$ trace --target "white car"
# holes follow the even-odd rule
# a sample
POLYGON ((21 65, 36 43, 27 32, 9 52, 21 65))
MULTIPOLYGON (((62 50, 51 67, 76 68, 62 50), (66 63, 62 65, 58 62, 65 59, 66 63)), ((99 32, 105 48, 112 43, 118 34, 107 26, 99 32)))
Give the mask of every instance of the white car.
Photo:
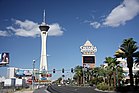
POLYGON ((37 89, 45 87, 45 85, 37 85, 37 89))
POLYGON ((60 84, 57 86, 62 86, 60 84))

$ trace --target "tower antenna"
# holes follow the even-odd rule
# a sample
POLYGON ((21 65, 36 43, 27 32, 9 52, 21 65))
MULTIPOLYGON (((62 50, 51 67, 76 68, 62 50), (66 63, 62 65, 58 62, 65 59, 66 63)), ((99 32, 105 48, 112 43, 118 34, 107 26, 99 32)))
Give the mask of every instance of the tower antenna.
POLYGON ((45 24, 45 11, 44 9, 43 17, 43 21, 45 24))
POLYGON ((45 11, 44 9, 43 16, 43 20, 41 25, 46 25, 45 13, 45 11))

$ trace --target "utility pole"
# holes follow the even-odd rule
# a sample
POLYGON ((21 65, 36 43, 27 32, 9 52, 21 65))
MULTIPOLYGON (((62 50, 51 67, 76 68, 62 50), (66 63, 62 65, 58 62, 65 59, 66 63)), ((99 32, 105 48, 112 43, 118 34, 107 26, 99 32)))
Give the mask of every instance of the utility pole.
POLYGON ((34 72, 35 64, 35 60, 33 60, 33 65, 32 78, 32 90, 34 90, 34 82, 35 76, 34 72))

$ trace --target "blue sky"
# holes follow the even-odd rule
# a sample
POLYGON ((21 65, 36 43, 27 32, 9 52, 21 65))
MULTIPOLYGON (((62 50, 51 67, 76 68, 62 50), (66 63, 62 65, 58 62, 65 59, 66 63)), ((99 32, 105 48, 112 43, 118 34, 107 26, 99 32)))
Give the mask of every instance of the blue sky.
MULTIPOLYGON (((11 0, 0 0, 0 53, 5 52, 10 52, 10 62, 9 66, 12 66, 22 68, 32 68, 32 63, 35 58, 36 62, 35 64, 36 68, 39 68, 41 45, 40 32, 37 26, 42 23, 43 10, 47 11, 46 12, 46 21, 50 28, 48 35, 47 45, 48 61, 49 70, 56 69, 63 69, 61 68, 69 69, 78 65, 81 65, 82 63, 80 48, 87 40, 90 40, 93 45, 97 47, 96 58, 96 67, 103 63, 105 57, 109 56, 113 56, 116 50, 118 50, 118 46, 122 43, 123 39, 132 37, 135 41, 139 42, 139 38, 138 34, 139 28, 138 23, 139 25, 139 0, 11 0)), ((6 67, 0 67, 0 75, 5 75, 6 67)))

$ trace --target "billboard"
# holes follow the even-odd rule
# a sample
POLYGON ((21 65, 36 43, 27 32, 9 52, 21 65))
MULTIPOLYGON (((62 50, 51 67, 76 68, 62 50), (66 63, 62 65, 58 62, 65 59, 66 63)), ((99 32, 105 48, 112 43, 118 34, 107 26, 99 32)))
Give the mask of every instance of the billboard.
POLYGON ((27 76, 32 76, 32 70, 22 69, 19 69, 15 70, 15 76, 17 77, 22 76, 20 77, 27 76))
POLYGON ((3 52, 0 56, 0 64, 9 64, 9 53, 5 52, 3 52))
POLYGON ((95 63, 95 56, 83 56, 83 63, 95 63))

